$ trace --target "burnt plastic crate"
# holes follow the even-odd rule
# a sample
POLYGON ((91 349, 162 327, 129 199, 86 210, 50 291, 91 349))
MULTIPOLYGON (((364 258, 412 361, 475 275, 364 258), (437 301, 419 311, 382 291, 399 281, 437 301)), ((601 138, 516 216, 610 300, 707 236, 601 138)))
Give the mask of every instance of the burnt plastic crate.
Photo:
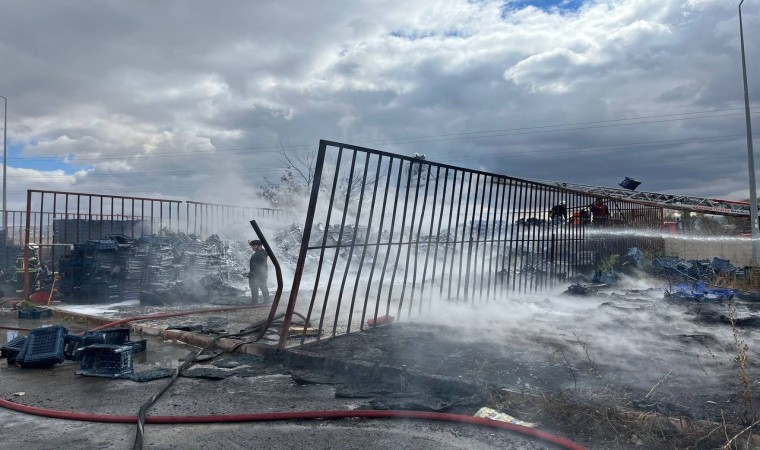
POLYGON ((64 356, 66 360, 81 361, 81 354, 82 350, 87 344, 84 336, 70 335, 66 335, 64 339, 64 356))
POLYGON ((122 345, 94 344, 83 349, 80 370, 76 372, 78 375, 98 377, 113 378, 127 377, 133 374, 133 349, 131 345, 122 345))
POLYGON ((623 181, 619 183, 620 186, 625 189, 632 190, 632 191, 636 189, 641 183, 640 181, 627 177, 625 177, 623 181))
POLYGON ((1 347, 0 348, 0 358, 7 358, 8 365, 14 364, 18 355, 20 351, 28 337, 19 335, 14 338, 1 347))
POLYGON ((130 340, 130 328, 111 328, 97 331, 89 331, 85 333, 85 338, 92 344, 97 343, 115 345, 122 345, 130 340))
POLYGON ((60 325, 45 327, 35 329, 30 332, 25 343, 18 354, 16 362, 25 368, 32 367, 50 367, 65 360, 64 351, 64 341, 68 330, 64 327, 60 325))
POLYGON ((18 312, 18 319, 36 319, 47 318, 52 316, 52 310, 46 309, 19 309, 18 312))
POLYGON ((134 354, 146 351, 147 347, 147 342, 148 341, 145 339, 134 341, 128 341, 123 344, 132 346, 133 350, 133 354, 134 354))

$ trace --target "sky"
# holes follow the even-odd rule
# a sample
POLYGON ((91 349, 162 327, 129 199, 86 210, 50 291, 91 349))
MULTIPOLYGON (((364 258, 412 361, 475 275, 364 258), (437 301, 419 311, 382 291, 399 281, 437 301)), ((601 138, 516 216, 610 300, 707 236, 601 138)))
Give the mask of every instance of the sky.
MULTIPOLYGON (((625 176, 641 180, 640 190, 730 199, 748 198, 748 167, 737 2, 722 0, 408 0, 404 2, 341 0, 326 2, 269 0, 210 2, 197 0, 160 2, 91 0, 49 2, 0 0, 0 95, 7 97, 8 209, 23 209, 26 189, 34 189, 184 199, 244 205, 260 204, 257 193, 265 178, 276 180, 286 165, 281 154, 305 157, 316 149, 321 138, 408 155, 424 153, 428 160, 524 178, 615 187, 625 176)), ((746 0, 743 12, 753 127, 760 132, 760 1, 746 0)))

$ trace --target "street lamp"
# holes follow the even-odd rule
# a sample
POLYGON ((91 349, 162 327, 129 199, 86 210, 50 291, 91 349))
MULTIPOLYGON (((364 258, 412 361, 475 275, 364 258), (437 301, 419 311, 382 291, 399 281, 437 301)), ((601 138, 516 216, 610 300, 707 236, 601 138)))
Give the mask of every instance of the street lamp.
POLYGON ((4 115, 3 138, 3 192, 2 203, 3 225, 3 240, 4 258, 7 266, 7 206, 6 202, 7 198, 7 186, 6 182, 7 164, 7 98, 3 96, 0 96, 4 101, 4 115))
POLYGON ((756 186, 755 179, 754 158, 751 126, 750 107, 748 92, 747 72, 746 68, 745 51, 743 35, 743 28, 741 12, 741 7, 744 0, 741 0, 738 6, 739 12, 740 35, 742 63, 746 124, 748 159, 750 198, 750 220, 752 232, 753 250, 753 262, 756 266, 760 261, 760 234, 757 223, 758 215, 756 186))

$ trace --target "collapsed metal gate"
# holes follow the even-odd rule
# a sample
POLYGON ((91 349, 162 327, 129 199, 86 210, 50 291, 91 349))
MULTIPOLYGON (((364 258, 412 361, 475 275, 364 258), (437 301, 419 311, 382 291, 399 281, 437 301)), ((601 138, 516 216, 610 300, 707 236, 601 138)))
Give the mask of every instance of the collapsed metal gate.
MULTIPOLYGON (((642 230, 660 228, 663 209, 634 202, 606 199, 611 214, 603 227, 580 218, 579 212, 590 207, 596 197, 522 179, 426 161, 423 157, 410 157, 329 141, 320 142, 299 256, 279 345, 283 348, 294 311, 305 316, 318 330, 317 339, 360 330, 384 316, 412 316, 432 307, 437 302, 471 302, 503 299, 508 293, 529 293, 552 287, 628 247, 637 246, 652 250, 662 246, 661 239, 646 234, 639 236, 618 233, 623 228, 642 230), (564 200, 571 218, 561 224, 550 220, 549 209, 564 200)), ((300 342, 307 337, 305 328, 300 342)))

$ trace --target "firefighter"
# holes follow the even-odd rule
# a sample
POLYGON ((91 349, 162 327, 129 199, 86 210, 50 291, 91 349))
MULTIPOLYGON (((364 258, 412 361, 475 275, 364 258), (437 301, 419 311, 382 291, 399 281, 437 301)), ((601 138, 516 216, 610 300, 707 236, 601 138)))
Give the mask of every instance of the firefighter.
POLYGON ((249 241, 253 253, 250 259, 250 270, 248 274, 249 282, 249 286, 251 290, 252 304, 259 304, 259 291, 261 291, 262 297, 261 303, 270 303, 269 294, 267 286, 267 260, 268 256, 262 245, 261 241, 257 240, 249 241))
POLYGON ((591 212, 593 219, 592 224, 596 226, 603 226, 607 225, 609 218, 609 213, 607 205, 604 202, 602 198, 598 198, 595 202, 591 207, 591 212))
POLYGON ((553 206, 550 211, 549 215, 551 223, 559 224, 566 222, 567 218, 567 208, 566 203, 563 199, 559 204, 553 206))

